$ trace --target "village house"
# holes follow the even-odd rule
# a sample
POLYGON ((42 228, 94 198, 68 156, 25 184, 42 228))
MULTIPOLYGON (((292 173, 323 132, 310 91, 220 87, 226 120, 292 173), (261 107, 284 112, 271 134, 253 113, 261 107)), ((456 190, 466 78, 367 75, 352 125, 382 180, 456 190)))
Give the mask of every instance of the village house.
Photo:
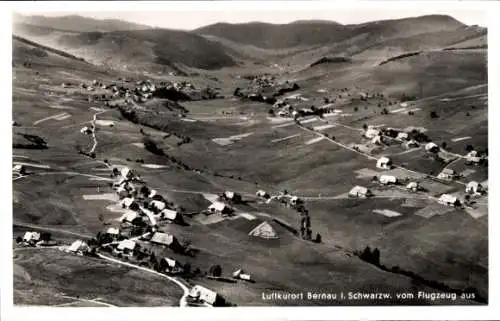
POLYGON ((227 205, 221 202, 215 201, 208 207, 208 211, 211 213, 225 214, 229 214, 233 212, 233 209, 231 208, 227 205))
POLYGON ((250 274, 246 273, 243 269, 239 269, 232 273, 233 278, 238 278, 242 280, 249 281, 251 281, 251 278, 250 274))
POLYGON ((166 208, 166 204, 164 202, 156 200, 152 200, 149 204, 149 207, 154 213, 158 213, 162 211, 166 208))
POLYGON ((165 257, 161 259, 159 263, 160 267, 159 266, 160 271, 163 271, 169 273, 180 273, 184 270, 183 269, 182 265, 177 261, 171 258, 165 257))
POLYGON ((371 141, 372 144, 379 145, 383 145, 385 144, 384 139, 384 137, 382 136, 375 136, 371 141))
POLYGON ((242 199, 241 194, 236 193, 231 191, 225 191, 222 196, 223 199, 236 203, 238 203, 242 201, 242 199))
POLYGON ((395 138, 401 141, 406 141, 410 138, 409 137, 408 133, 404 132, 400 132, 396 135, 398 136, 395 138))
POLYGON ((469 164, 474 164, 476 165, 482 162, 483 158, 478 156, 478 152, 474 150, 472 151, 470 151, 466 156, 466 163, 469 164))
POLYGON ((128 239, 124 240, 122 240, 118 245, 116 249, 119 252, 123 252, 121 253, 131 255, 135 249, 139 247, 138 246, 136 242, 132 240, 128 239))
POLYGON ((397 182, 397 178, 395 176, 387 175, 381 175, 379 179, 379 182, 385 185, 396 184, 397 182))
POLYGON ((369 138, 367 139, 372 139, 376 137, 377 136, 381 135, 381 131, 372 127, 368 127, 368 128, 364 133, 364 137, 369 138))
POLYGON ((449 194, 442 194, 438 200, 439 203, 444 205, 453 206, 460 206, 460 202, 457 197, 449 194))
POLYGON ((380 169, 391 169, 392 167, 392 162, 389 158, 384 156, 384 157, 379 158, 377 162, 376 167, 380 169))
POLYGON ((432 142, 430 142, 425 145, 425 149, 427 152, 436 153, 440 150, 439 149, 438 145, 432 142))
POLYGON ((438 179, 447 180, 453 180, 456 176, 456 175, 455 171, 449 168, 444 168, 441 173, 439 173, 437 177, 438 179))
POLYGON ((289 203, 294 206, 297 205, 301 204, 304 202, 297 196, 293 196, 289 198, 289 203))
POLYGON ((23 242, 28 243, 26 244, 34 245, 40 241, 40 237, 41 237, 40 233, 36 232, 26 232, 23 237, 23 242))
POLYGON ((159 232, 155 232, 150 240, 151 243, 169 248, 173 251, 177 253, 182 253, 184 249, 175 236, 171 234, 167 233, 159 232))
POLYGON ((87 243, 81 240, 75 240, 68 249, 69 252, 72 252, 79 255, 82 255, 87 253, 90 252, 90 248, 87 243))
POLYGON ((199 302, 207 304, 211 306, 215 305, 218 295, 217 293, 204 287, 199 285, 195 285, 190 291, 188 296, 192 299, 199 302))
POLYGON ((484 191, 483 186, 477 182, 475 181, 470 181, 466 186, 466 190, 465 188, 466 193, 471 194, 479 195, 483 193, 484 191))
POLYGON ((93 133, 92 129, 88 128, 90 127, 85 126, 81 128, 80 132, 83 134, 89 135, 93 133))
POLYGON ((407 184, 406 189, 413 192, 417 192, 419 190, 419 186, 418 182, 411 182, 407 184))
POLYGON ((371 191, 367 188, 359 185, 354 187, 349 191, 348 195, 351 197, 365 198, 369 197, 373 195, 371 191))
POLYGON ((131 223, 139 216, 137 212, 130 210, 126 212, 121 216, 120 221, 124 223, 131 223))
POLYGON ((412 139, 412 140, 409 141, 405 143, 405 145, 406 149, 410 149, 419 147, 419 145, 416 141, 412 139))
POLYGON ((270 197, 270 195, 266 192, 263 190, 259 190, 256 192, 256 196, 259 197, 267 199, 271 198, 270 197))
POLYGON ((20 164, 15 164, 17 165, 14 165, 13 169, 12 169, 14 173, 17 173, 21 175, 25 175, 26 173, 25 167, 24 166, 20 164))
POLYGON ((169 220, 170 221, 177 221, 178 217, 178 212, 173 210, 167 209, 165 209, 160 212, 160 218, 169 220))
POLYGON ((115 238, 119 236, 120 234, 120 232, 119 228, 111 227, 106 230, 106 234, 107 234, 115 238))

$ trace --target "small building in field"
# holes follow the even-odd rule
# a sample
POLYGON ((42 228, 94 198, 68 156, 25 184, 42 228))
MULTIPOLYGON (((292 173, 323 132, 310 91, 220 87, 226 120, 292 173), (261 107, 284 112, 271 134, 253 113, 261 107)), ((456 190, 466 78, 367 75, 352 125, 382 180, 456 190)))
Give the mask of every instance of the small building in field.
POLYGON ((150 206, 153 212, 158 213, 162 211, 166 208, 166 204, 164 202, 155 200, 153 200, 150 202, 150 206))
POLYGON ((172 210, 168 209, 165 209, 160 212, 160 216, 162 219, 166 219, 171 221, 175 221, 178 219, 178 215, 179 215, 177 211, 172 210))
POLYGON ((379 158, 377 161, 376 167, 380 169, 391 169, 392 167, 392 162, 389 158, 384 156, 384 157, 379 158))
POLYGON ((259 197, 267 199, 271 197, 270 196, 267 192, 263 190, 260 190, 256 192, 256 196, 259 197))
POLYGON ((215 201, 208 207, 208 211, 211 213, 228 214, 232 213, 234 211, 229 206, 221 202, 215 201))
POLYGON ((400 132, 398 133, 396 138, 399 140, 403 141, 407 141, 409 138, 409 137, 408 133, 404 132, 400 132))
POLYGON ((135 203, 136 203, 135 199, 131 197, 125 197, 127 198, 123 198, 120 202, 121 207, 123 208, 127 208, 127 209, 131 207, 135 203))
POLYGON ((359 186, 356 186, 351 189, 348 194, 350 197, 365 198, 369 197, 373 195, 371 191, 367 188, 362 186, 357 185, 359 186))
POLYGON ((81 240, 76 240, 78 241, 73 242, 69 248, 68 247, 68 251, 79 254, 84 254, 89 252, 90 250, 90 248, 87 243, 81 240))
POLYGON ((425 149, 427 152, 436 153, 439 151, 439 146, 436 144, 432 142, 430 142, 425 145, 425 149))
POLYGON ((204 287, 199 285, 195 285, 190 291, 189 293, 189 297, 196 300, 209 305, 213 306, 216 302, 218 295, 217 293, 204 287))
POLYGON ((369 138, 367 139, 372 139, 376 137, 381 135, 381 131, 372 127, 369 127, 364 133, 364 137, 369 138))
POLYGON ((151 243, 154 244, 165 246, 173 249, 177 249, 181 246, 177 239, 174 235, 168 233, 160 232, 155 232, 150 240, 151 243))
POLYGON ((35 244, 39 241, 41 236, 40 233, 36 232, 26 232, 23 237, 23 242, 29 243, 31 244, 35 244))
POLYGON ((302 199, 301 199, 297 196, 293 196, 289 199, 289 203, 292 205, 298 205, 303 203, 302 199))
POLYGON ((482 194, 484 190, 482 185, 479 183, 475 181, 472 181, 468 183, 465 190, 467 194, 482 194))
POLYGON ((439 179, 446 180, 452 180, 455 178, 456 174, 454 170, 448 168, 444 168, 442 172, 438 174, 437 178, 439 179))
POLYGON ((120 234, 120 230, 117 228, 116 228, 111 227, 106 230, 106 234, 108 234, 115 237, 115 236, 119 236, 120 234))
POLYGON ((241 269, 239 269, 234 272, 233 271, 232 277, 235 278, 247 281, 251 281, 251 276, 243 270, 241 269))
POLYGON ((405 147, 408 149, 417 148, 420 146, 416 141, 412 139, 412 140, 409 141, 405 143, 405 147))
POLYGON ((139 216, 137 212, 131 210, 126 212, 125 212, 120 219, 120 221, 126 223, 124 222, 130 223, 139 216))
POLYGON ((406 189, 413 192, 417 192, 419 190, 419 186, 418 182, 411 182, 407 184, 406 189))
POLYGON ((91 133, 93 132, 92 129, 87 126, 85 126, 81 128, 80 132, 87 135, 93 134, 91 133))
POLYGON ((442 194, 438 200, 439 203, 444 205, 453 206, 460 206, 460 202, 457 197, 449 194, 442 194))
POLYGON ((171 273, 182 272, 183 268, 181 264, 177 261, 171 258, 165 257, 161 259, 159 263, 160 267, 160 271, 163 271, 171 273))
POLYGON ((14 165, 12 170, 14 171, 12 172, 19 173, 20 175, 24 175, 26 172, 26 170, 24 166, 20 164, 15 164, 17 165, 14 165))
POLYGON ((124 240, 122 240, 118 245, 116 249, 121 252, 125 253, 126 254, 133 252, 136 248, 137 247, 137 243, 132 240, 128 239, 124 240))
POLYGON ((398 183, 397 182, 397 178, 395 176, 389 175, 381 175, 379 179, 379 182, 385 185, 394 184, 398 183))
POLYGON ((240 194, 230 191, 225 191, 222 196, 223 196, 224 199, 237 203, 242 201, 242 198, 240 194))

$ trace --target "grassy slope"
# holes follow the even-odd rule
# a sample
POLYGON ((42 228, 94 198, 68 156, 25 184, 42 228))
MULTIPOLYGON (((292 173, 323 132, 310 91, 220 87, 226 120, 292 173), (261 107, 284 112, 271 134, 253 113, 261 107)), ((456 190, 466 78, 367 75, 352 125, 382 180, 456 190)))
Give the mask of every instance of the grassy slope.
POLYGON ((141 271, 108 263, 99 259, 82 257, 71 254, 62 253, 56 249, 27 249, 14 252, 14 305, 53 305, 73 301, 59 297, 63 295, 93 300, 98 297, 104 302, 118 306, 136 307, 147 306, 178 306, 179 300, 183 293, 179 287, 166 279, 141 271))

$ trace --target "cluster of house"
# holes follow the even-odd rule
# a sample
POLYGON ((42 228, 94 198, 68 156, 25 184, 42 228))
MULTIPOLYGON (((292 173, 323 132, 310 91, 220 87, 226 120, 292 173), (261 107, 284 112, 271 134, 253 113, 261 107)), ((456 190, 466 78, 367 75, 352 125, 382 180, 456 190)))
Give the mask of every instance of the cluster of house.
POLYGON ((55 243, 51 238, 51 234, 49 233, 42 233, 33 231, 29 231, 24 234, 22 238, 18 237, 16 240, 18 244, 21 244, 25 246, 48 246, 55 245, 55 243))
POLYGON ((120 219, 121 223, 138 224, 146 224, 156 228, 157 220, 166 220, 167 222, 182 223, 182 215, 176 210, 171 207, 171 203, 166 200, 162 195, 158 194, 156 190, 150 189, 144 185, 138 190, 134 184, 134 181, 140 181, 140 177, 133 171, 127 167, 122 167, 121 170, 114 169, 114 173, 118 178, 113 186, 120 200, 121 207, 127 210, 120 219))
POLYGON ((228 215, 232 214, 236 210, 229 204, 237 204, 242 202, 242 198, 241 194, 235 192, 229 191, 224 191, 218 198, 218 200, 213 201, 211 205, 207 209, 204 214, 217 214, 228 215))
POLYGON ((464 162, 468 165, 477 165, 483 163, 486 159, 487 161, 487 156, 483 154, 478 153, 476 150, 473 150, 469 152, 468 153, 465 157, 466 161, 464 162))
POLYGON ((368 126, 363 133, 363 137, 370 140, 373 144, 378 145, 385 145, 395 140, 396 141, 401 142, 406 149, 416 148, 421 145, 415 140, 410 138, 409 133, 393 128, 376 128, 372 126, 368 126))

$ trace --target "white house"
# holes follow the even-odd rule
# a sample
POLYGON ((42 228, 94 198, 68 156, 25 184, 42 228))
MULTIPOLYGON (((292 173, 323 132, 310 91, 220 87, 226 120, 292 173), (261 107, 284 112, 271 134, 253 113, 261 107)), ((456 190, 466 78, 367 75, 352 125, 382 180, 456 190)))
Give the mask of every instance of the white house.
POLYGON ((150 204, 154 211, 159 212, 163 211, 166 207, 166 205, 165 203, 161 201, 153 200, 150 204))
POLYGON ((127 197, 122 200, 121 200, 120 204, 122 207, 123 208, 130 208, 130 207, 135 201, 135 199, 130 197, 127 197))
POLYGON ((86 242, 85 242, 81 240, 76 240, 76 241, 72 243, 70 247, 69 246, 68 251, 82 254, 89 251, 90 249, 86 242))
POLYGON ((199 285, 196 285, 190 290, 189 295, 190 297, 198 300, 202 302, 207 304, 212 305, 215 303, 217 297, 217 293, 204 287, 199 285))
POLYGON ((302 203, 302 201, 299 197, 295 196, 292 196, 289 201, 290 201, 290 204, 295 205, 302 203))
POLYGON ((439 203, 445 205, 452 206, 456 206, 460 205, 460 202, 457 197, 449 194, 442 194, 438 200, 439 203))
POLYGON ((133 251, 137 245, 136 242, 132 241, 133 240, 125 239, 127 240, 123 240, 118 244, 117 249, 119 251, 133 251))
POLYGON ((405 143, 405 147, 408 149, 415 148, 419 147, 419 145, 415 140, 411 140, 405 143))
POLYGON ((33 242, 35 243, 39 241, 40 239, 40 233, 36 232, 26 232, 23 237, 23 241, 28 243, 33 242))
POLYGON ((411 182, 407 184, 406 189, 411 191, 413 192, 417 192, 419 188, 419 186, 418 182, 411 182))
POLYGON ((427 152, 431 152, 435 153, 439 151, 439 149, 438 145, 432 142, 430 142, 425 145, 425 149, 427 152))
POLYGON ((88 135, 92 134, 92 130, 87 126, 85 126, 81 128, 80 132, 84 134, 88 135))
POLYGON ((483 191, 483 186, 477 182, 476 181, 472 181, 468 183, 466 187, 466 193, 473 194, 481 194, 483 191))
POLYGON ((409 137, 408 133, 404 132, 399 132, 397 136, 397 139, 403 141, 405 141, 409 139, 409 137))
POLYGON ((228 200, 235 201, 241 201, 241 195, 237 193, 230 191, 226 191, 223 193, 223 197, 228 200))
POLYGON ((17 165, 14 165, 12 170, 14 171, 12 172, 18 173, 22 175, 25 174, 25 168, 24 166, 20 164, 15 164, 17 165))
POLYGON ((138 213, 134 211, 128 211, 124 213, 120 219, 121 222, 127 222, 131 223, 134 219, 138 217, 138 213))
POLYGON ((381 175, 379 179, 379 182, 385 185, 392 184, 396 184, 397 182, 397 178, 395 176, 387 175, 381 175))
POLYGON ((448 168, 444 168, 442 172, 438 174, 437 178, 439 179, 446 180, 452 180, 455 176, 456 174, 454 170, 448 168))
POLYGON ((348 195, 352 197, 366 198, 372 195, 372 193, 368 188, 361 186, 355 186, 349 191, 348 195))
POLYGON ((134 176, 132 170, 127 167, 123 167, 120 171, 121 175, 124 179, 130 179, 134 176))
POLYGON ((377 162, 376 167, 382 169, 391 169, 392 162, 391 161, 389 158, 384 156, 384 157, 379 158, 377 162))
POLYGON ((231 211, 229 207, 225 204, 221 202, 215 201, 209 206, 208 210, 213 213, 226 213, 231 211))
POLYGON ((369 139, 373 139, 375 137, 380 135, 381 133, 381 131, 372 127, 370 127, 365 131, 364 136, 369 139))
POLYGON ((177 216, 178 216, 178 212, 173 210, 168 209, 164 209, 164 210, 160 212, 160 217, 173 221, 176 220, 177 216))
POLYGON ((118 228, 115 228, 111 227, 106 230, 106 234, 112 235, 116 236, 119 235, 120 232, 118 228))
POLYGON ((269 194, 263 190, 259 190, 256 192, 256 196, 258 197, 265 198, 269 198, 269 194))
POLYGON ((372 144, 379 145, 384 145, 383 137, 381 136, 375 136, 371 141, 372 144))
POLYGON ((151 190, 148 196, 150 198, 154 197, 156 194, 157 196, 157 194, 156 190, 151 190))

